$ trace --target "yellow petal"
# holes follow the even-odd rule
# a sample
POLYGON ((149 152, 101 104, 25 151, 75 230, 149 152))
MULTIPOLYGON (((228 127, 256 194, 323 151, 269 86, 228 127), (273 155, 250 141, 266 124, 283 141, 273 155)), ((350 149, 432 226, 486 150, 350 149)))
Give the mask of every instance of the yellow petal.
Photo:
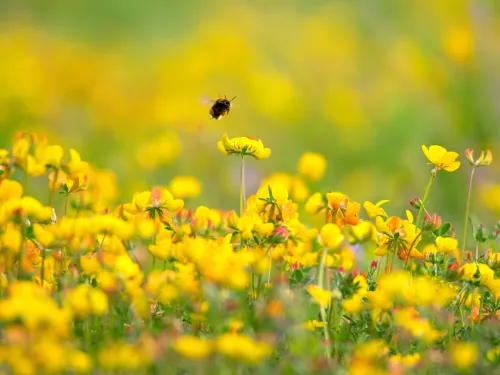
POLYGON ((444 170, 450 172, 456 171, 460 166, 461 163, 457 161, 447 166, 443 167, 444 170))

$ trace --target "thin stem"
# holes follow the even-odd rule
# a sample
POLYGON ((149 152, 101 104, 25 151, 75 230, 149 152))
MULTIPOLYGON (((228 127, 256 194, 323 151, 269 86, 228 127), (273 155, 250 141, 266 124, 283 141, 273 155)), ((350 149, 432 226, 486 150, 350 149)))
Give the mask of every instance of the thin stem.
POLYGON ((64 216, 66 216, 67 212, 69 197, 70 194, 67 194, 66 196, 64 208, 64 216))
POLYGON ((427 199, 431 186, 436 174, 437 173, 433 170, 431 173, 431 177, 429 181, 428 185, 424 194, 423 201, 422 199, 421 205, 418 212, 417 219, 415 225, 418 227, 420 224, 421 217, 424 210, 425 202, 426 204, 427 199))
POLYGON ((464 226, 462 244, 462 252, 465 253, 466 238, 467 234, 468 219, 469 213, 470 201, 472 185, 475 169, 474 167, 473 167, 470 174, 469 184, 468 193, 466 204, 465 216, 464 221, 464 226))
POLYGON ((41 264, 41 273, 40 275, 42 288, 44 284, 44 277, 45 259, 45 248, 43 247, 42 246, 40 250, 41 252, 42 261, 41 264))
POLYGON ((57 169, 55 170, 54 179, 51 187, 49 187, 49 193, 48 206, 52 207, 52 203, 55 190, 59 174, 59 169, 57 169))
POLYGON ((269 289, 270 285, 271 272, 272 264, 272 245, 269 249, 269 268, 268 273, 267 286, 269 289))
POLYGON ((244 160, 244 156, 242 156, 241 159, 240 181, 240 217, 243 215, 244 211, 245 201, 246 201, 245 196, 245 183, 244 160))
MULTIPOLYGON (((326 357, 329 362, 330 360, 331 346, 330 339, 329 330, 328 330, 326 313, 324 307, 320 304, 320 313, 322 321, 324 324, 324 335, 326 343, 325 352, 326 357)), ((318 287, 323 289, 324 267, 326 259, 326 255, 327 249, 323 247, 322 255, 319 267, 318 283, 318 287)))

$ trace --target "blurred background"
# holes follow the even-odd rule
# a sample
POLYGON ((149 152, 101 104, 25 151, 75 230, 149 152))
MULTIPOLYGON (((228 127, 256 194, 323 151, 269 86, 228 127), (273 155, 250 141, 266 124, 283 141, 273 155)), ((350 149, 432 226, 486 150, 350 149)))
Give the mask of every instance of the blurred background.
POLYGON ((461 154, 462 166, 456 173, 439 172, 430 197, 431 208, 461 228, 470 169, 462 155, 466 148, 493 150, 494 164, 476 173, 471 215, 491 227, 494 219, 500 218, 500 69, 500 2, 493 0, 321 1, 259 0, 207 1, 55 0, 1 0, 0 5, 0 147, 10 147, 12 136, 19 130, 43 131, 51 142, 78 149, 83 158, 103 170, 112 170, 119 189, 114 201, 130 201, 134 191, 167 184, 176 175, 195 176, 202 184, 202 193, 188 203, 226 209, 238 208, 239 159, 221 155, 215 146, 222 134, 260 138, 273 152, 268 160, 247 162, 248 193, 254 193, 262 179, 276 172, 297 175, 297 161, 304 151, 324 153, 329 165, 322 181, 307 184, 310 191, 342 191, 356 201, 390 199, 388 214, 402 215, 411 198, 423 195, 430 171, 420 145, 438 144, 461 154), (206 100, 225 95, 236 98, 230 115, 219 121, 210 120, 206 100))

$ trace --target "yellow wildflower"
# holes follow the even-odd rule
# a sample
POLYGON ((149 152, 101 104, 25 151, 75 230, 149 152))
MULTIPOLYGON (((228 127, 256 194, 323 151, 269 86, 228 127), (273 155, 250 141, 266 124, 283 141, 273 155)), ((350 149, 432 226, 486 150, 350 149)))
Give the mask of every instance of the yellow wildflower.
POLYGON ((444 169, 445 171, 452 172, 457 170, 460 166, 460 162, 456 160, 459 154, 455 152, 450 152, 441 146, 433 145, 428 148, 424 145, 422 145, 422 149, 427 159, 439 169, 444 169))
POLYGON ((187 335, 181 337, 177 339, 173 346, 176 351, 185 357, 194 360, 198 360, 206 357, 211 354, 212 346, 210 342, 199 338, 194 336, 187 335))
POLYGON ((325 157, 322 154, 310 152, 304 152, 300 158, 298 163, 298 167, 299 173, 315 181, 321 179, 323 176, 327 165, 325 157))
POLYGON ((257 140, 246 137, 240 137, 229 139, 226 133, 224 133, 221 140, 217 144, 218 149, 225 155, 236 154, 243 156, 247 155, 252 156, 257 159, 264 159, 269 157, 272 151, 268 148, 265 148, 261 140, 257 140))

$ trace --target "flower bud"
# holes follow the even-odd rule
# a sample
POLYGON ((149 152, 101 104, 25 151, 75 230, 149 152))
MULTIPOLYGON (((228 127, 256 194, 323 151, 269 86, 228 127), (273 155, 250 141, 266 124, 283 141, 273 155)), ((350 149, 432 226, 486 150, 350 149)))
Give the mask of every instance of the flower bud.
POLYGON ((486 260, 489 267, 495 271, 500 270, 500 253, 496 252, 497 253, 492 253, 490 248, 485 255, 485 260, 486 260))
POLYGON ((270 237, 273 242, 273 243, 278 244, 283 243, 287 241, 290 233, 288 229, 283 226, 278 226, 276 227, 275 227, 270 237))
POLYGON ((454 261, 447 264, 446 273, 446 279, 449 281, 455 281, 460 279, 464 270, 460 271, 460 264, 457 259, 454 261))
POLYGON ((478 167, 487 166, 491 164, 492 160, 492 154, 490 150, 486 150, 486 156, 482 150, 480 157, 478 159, 474 160, 473 155, 473 150, 469 149, 465 150, 465 156, 470 165, 474 167, 478 167))
POLYGON ((371 268, 377 268, 378 264, 379 263, 375 260, 371 262, 370 265, 371 268))
POLYGON ((422 202, 420 198, 417 197, 410 200, 410 206, 416 209, 420 209, 422 202))
POLYGON ((484 243, 488 240, 484 225, 480 224, 478 227, 473 230, 473 234, 476 241, 476 242, 480 243, 484 243))
POLYGON ((442 221, 440 216, 437 216, 435 212, 432 216, 427 213, 424 217, 424 229, 429 230, 434 230, 438 229, 441 225, 442 221))
POLYGON ((472 262, 474 258, 473 259, 473 255, 471 251, 465 251, 464 254, 464 260, 467 262, 472 262))

